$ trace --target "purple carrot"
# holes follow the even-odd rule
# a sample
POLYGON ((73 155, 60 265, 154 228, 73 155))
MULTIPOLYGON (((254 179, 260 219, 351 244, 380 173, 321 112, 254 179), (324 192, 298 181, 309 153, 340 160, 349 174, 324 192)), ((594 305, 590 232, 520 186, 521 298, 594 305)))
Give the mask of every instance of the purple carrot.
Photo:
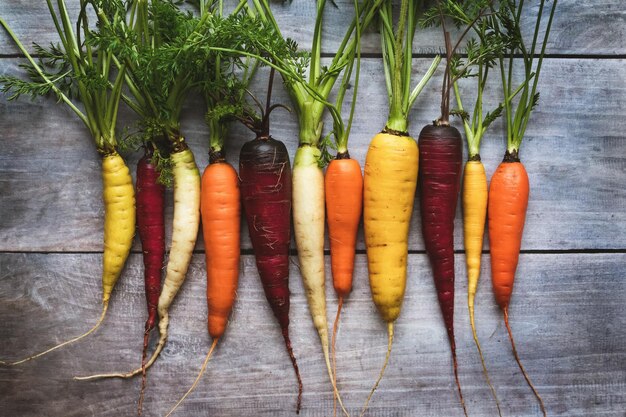
POLYGON ((152 157, 151 152, 147 151, 137 164, 136 194, 137 208, 137 227, 142 246, 144 269, 145 290, 148 310, 148 317, 145 325, 144 340, 142 355, 142 379, 141 394, 138 409, 140 414, 146 382, 146 355, 150 333, 157 323, 157 307, 161 289, 161 276, 165 251, 164 204, 165 187, 158 182, 159 172, 151 162, 152 157))
POLYGON ((298 382, 298 395, 296 413, 300 411, 303 387, 298 367, 289 336, 289 310, 290 306, 289 277, 289 248, 291 237, 291 222, 292 188, 291 169, 288 152, 283 142, 273 139, 269 133, 270 128, 269 117, 272 110, 283 106, 279 104, 270 106, 274 72, 272 68, 270 75, 265 110, 260 121, 255 118, 241 121, 256 134, 256 138, 244 144, 240 152, 239 169, 241 196, 259 274, 266 297, 281 328, 287 351, 290 357, 298 382))
POLYGON ((291 170, 288 153, 283 143, 268 136, 261 136, 244 144, 241 151, 239 173, 241 181, 241 193, 250 236, 256 259, 256 263, 267 299, 281 327, 287 350, 291 359, 298 381, 299 390, 297 408, 299 412, 302 393, 302 384, 296 360, 292 349, 288 331, 290 302, 289 283, 289 250, 291 227, 291 170))
POLYGON ((419 169, 420 201, 423 237, 432 268, 438 298, 449 340, 452 354, 455 379, 462 404, 465 412, 465 406, 459 381, 454 333, 454 284, 455 280, 453 239, 454 235, 454 221, 461 179, 462 149, 462 140, 459 131, 450 125, 426 125, 420 133, 418 142, 419 152, 419 169))

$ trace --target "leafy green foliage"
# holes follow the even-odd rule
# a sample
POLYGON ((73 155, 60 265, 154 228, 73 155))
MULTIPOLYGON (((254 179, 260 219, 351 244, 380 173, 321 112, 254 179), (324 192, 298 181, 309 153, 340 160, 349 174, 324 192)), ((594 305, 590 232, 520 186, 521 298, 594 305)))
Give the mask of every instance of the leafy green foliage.
POLYGON ((173 164, 169 155, 165 155, 162 151, 157 148, 154 151, 152 161, 159 173, 158 182, 169 188, 173 186, 173 164))
POLYGON ((434 6, 427 9, 420 20, 421 27, 426 27, 439 26, 441 23, 441 16, 450 19, 455 26, 459 29, 471 25, 475 17, 487 10, 494 4, 495 0, 438 0, 434 6))
POLYGON ((456 109, 452 109, 450 112, 451 115, 460 117, 463 121, 464 123, 468 121, 470 118, 470 117, 469 113, 464 110, 456 109))
MULTIPOLYGON (((493 29, 500 35, 507 38, 509 42, 506 49, 499 57, 504 98, 504 107, 507 123, 507 142, 509 151, 518 150, 525 133, 532 112, 538 104, 540 95, 537 91, 538 81, 550 31, 558 0, 551 0, 552 5, 547 6, 549 12, 545 11, 547 0, 539 0, 532 13, 536 10, 534 29, 531 44, 527 46, 522 35, 521 24, 521 17, 523 13, 524 1, 517 2, 513 0, 501 0, 499 6, 492 8, 497 15, 493 20, 493 29), (515 77, 514 68, 521 61, 523 67, 523 77, 521 82, 516 88, 513 83, 515 77), (546 14, 548 19, 543 30, 543 38, 539 37, 546 14), (521 53, 521 60, 514 56, 521 53)), ((527 19, 530 13, 526 13, 525 19, 527 19)), ((529 24, 528 20, 523 24, 529 24)))
MULTIPOLYGON (((291 72, 298 78, 304 79, 310 60, 310 54, 299 50, 297 42, 290 38, 284 39, 276 29, 274 25, 257 16, 251 16, 245 13, 238 13, 216 22, 206 47, 209 51, 216 53, 219 57, 236 55, 240 52, 266 57, 281 67, 291 72), (230 51, 214 51, 210 48, 216 45, 226 45, 230 51)), ((286 83, 292 82, 291 78, 287 78, 286 83)))
POLYGON ((337 147, 335 143, 331 138, 334 132, 330 132, 321 139, 318 146, 321 152, 321 154, 318 160, 318 165, 321 169, 327 166, 333 158, 333 154, 335 154, 337 150, 337 147), (330 148, 334 152, 329 151, 330 148))
POLYGON ((18 98, 22 95, 27 95, 34 99, 39 96, 47 96, 51 93, 55 93, 60 102, 61 98, 53 89, 53 85, 57 86, 58 91, 66 94, 69 98, 73 98, 77 96, 75 78, 68 57, 62 49, 60 45, 51 43, 49 47, 42 47, 41 45, 34 43, 33 47, 37 55, 39 55, 38 64, 46 78, 53 83, 46 81, 36 69, 31 64, 20 64, 19 66, 24 72, 28 79, 26 80, 12 76, 0 76, 0 84, 2 84, 2 92, 11 95, 7 98, 12 101, 18 98))
POLYGON ((111 152, 116 148, 115 128, 124 72, 123 68, 116 72, 112 71, 111 53, 107 50, 93 47, 90 42, 93 31, 89 26, 87 9, 91 8, 99 15, 115 19, 120 17, 119 0, 80 0, 81 9, 76 21, 71 21, 66 9, 65 0, 58 0, 56 10, 51 1, 47 2, 50 13, 58 33, 60 42, 46 47, 35 45, 34 49, 40 57, 36 61, 29 53, 4 21, 0 19, 1 24, 27 59, 29 63, 20 66, 24 71, 27 79, 9 76, 0 77, 3 92, 9 94, 11 100, 25 94, 33 97, 54 94, 58 100, 68 105, 85 124, 89 128, 99 150, 103 152, 111 152), (81 101, 82 106, 81 110, 73 100, 81 101))
POLYGON ((485 116, 483 123, 483 129, 487 129, 495 120, 501 116, 504 108, 504 104, 503 103, 499 103, 498 107, 492 111, 487 113, 485 116))

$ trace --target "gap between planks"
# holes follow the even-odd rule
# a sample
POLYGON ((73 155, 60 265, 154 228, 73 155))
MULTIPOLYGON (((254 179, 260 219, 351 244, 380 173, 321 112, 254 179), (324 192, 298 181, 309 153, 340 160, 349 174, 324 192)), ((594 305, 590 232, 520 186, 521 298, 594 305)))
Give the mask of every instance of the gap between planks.
MULTIPOLYGON (((520 250, 520 254, 550 255, 559 254, 626 254, 626 249, 616 248, 610 248, 608 249, 526 249, 520 250)), ((55 250, 43 251, 39 250, 35 251, 15 250, 0 250, 0 255, 5 254, 38 254, 42 255, 53 254, 82 255, 102 254, 102 251, 67 251, 55 250)), ((254 250, 251 248, 241 249, 240 254, 244 256, 254 255, 254 250)), ((426 250, 408 250, 408 255, 422 254, 426 255, 426 250)), ((366 255, 366 249, 357 249, 355 252, 356 255, 366 255)), ((290 256, 298 256, 297 250, 291 249, 289 253, 290 256)), ((204 250, 199 249, 193 251, 193 254, 205 254, 204 250)), ((453 254, 465 254, 465 250, 455 250, 453 254)), ((142 250, 131 250, 131 254, 141 254, 142 250)), ((325 248, 324 253, 325 256, 330 256, 330 250, 325 248)), ((483 250, 482 255, 487 255, 491 252, 488 250, 483 250)))

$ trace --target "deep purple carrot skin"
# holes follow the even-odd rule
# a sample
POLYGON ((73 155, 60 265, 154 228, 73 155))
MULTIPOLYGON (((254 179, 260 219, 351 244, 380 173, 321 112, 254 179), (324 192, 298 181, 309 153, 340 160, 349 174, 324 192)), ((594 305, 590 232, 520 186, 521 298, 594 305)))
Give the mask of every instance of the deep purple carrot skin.
POLYGON ((455 127, 430 125, 423 128, 419 136, 418 144, 419 150, 419 167, 420 201, 423 237, 432 268, 438 298, 449 340, 452 355, 454 376, 464 414, 468 416, 459 380, 454 333, 454 285, 455 281, 454 264, 454 221, 461 180, 462 150, 462 140, 459 132, 455 127))
POLYGON ((161 290, 161 276, 165 251, 164 204, 165 187, 158 183, 159 173, 154 165, 150 162, 151 156, 146 154, 139 161, 137 165, 136 195, 137 213, 137 224, 139 236, 141 241, 145 271, 144 275, 145 283, 145 290, 148 309, 148 317, 144 330, 149 331, 155 327, 157 319, 157 309, 158 301, 161 290))
POLYGON ((291 171, 288 152, 282 142, 269 138, 267 139, 256 139, 243 145, 240 155, 240 165, 241 193, 250 236, 260 277, 269 303, 282 329, 289 326, 289 250, 291 227, 291 171))
POLYGON ((146 356, 150 333, 157 323, 157 309, 158 301, 161 291, 161 276, 165 251, 164 203, 165 199, 165 187, 158 182, 159 172, 151 162, 151 152, 147 152, 137 163, 136 196, 136 203, 137 227, 142 246, 144 265, 144 273, 145 289, 148 311, 148 316, 145 327, 142 355, 142 379, 141 390, 137 414, 141 414, 144 392, 146 384, 146 356))
POLYGON ((289 247, 291 236, 291 170, 288 152, 283 143, 270 137, 261 137, 244 144, 240 153, 239 172, 241 183, 241 194, 250 236, 261 281, 268 301, 280 325, 287 349, 298 379, 299 388, 298 409, 299 411, 302 389, 298 367, 292 350, 288 332, 290 300, 289 283, 289 247))
POLYGON ((422 231, 427 252, 433 271, 434 279, 440 305, 446 328, 451 345, 455 347, 453 326, 455 273, 454 272, 454 248, 453 243, 454 221, 460 187, 462 158, 462 140, 459 132, 455 127, 427 125, 420 133, 418 142, 419 150, 419 173, 422 231))

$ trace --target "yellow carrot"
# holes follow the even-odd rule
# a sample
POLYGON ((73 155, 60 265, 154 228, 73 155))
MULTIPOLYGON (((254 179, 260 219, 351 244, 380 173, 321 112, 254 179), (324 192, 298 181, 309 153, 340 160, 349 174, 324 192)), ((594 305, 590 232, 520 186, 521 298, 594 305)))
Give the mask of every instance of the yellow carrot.
POLYGON ((39 357, 82 339, 95 331, 104 320, 112 291, 119 277, 130 252, 135 231, 135 198, 131 175, 129 170, 122 158, 117 152, 113 152, 103 157, 102 162, 103 199, 105 216, 104 223, 104 245, 102 279, 103 292, 102 297, 102 311, 97 323, 86 332, 80 335, 39 353, 17 361, 11 362, 0 361, 3 365, 17 365, 39 357))
POLYGON ((384 131, 375 136, 371 141, 366 158, 364 173, 364 225, 370 284, 373 300, 384 321, 388 324, 388 347, 384 363, 377 380, 364 405, 363 414, 384 373, 390 356, 393 339, 394 323, 400 313, 406 285, 408 245, 408 236, 418 175, 418 145, 412 137, 389 131, 384 131))
POLYGON ((103 267, 102 277, 103 295, 103 303, 107 304, 114 286, 119 278, 123 267, 130 252, 135 231, 135 198, 132 179, 128 168, 119 154, 114 153, 104 157, 102 163, 103 191, 103 198, 105 206, 103 267))

